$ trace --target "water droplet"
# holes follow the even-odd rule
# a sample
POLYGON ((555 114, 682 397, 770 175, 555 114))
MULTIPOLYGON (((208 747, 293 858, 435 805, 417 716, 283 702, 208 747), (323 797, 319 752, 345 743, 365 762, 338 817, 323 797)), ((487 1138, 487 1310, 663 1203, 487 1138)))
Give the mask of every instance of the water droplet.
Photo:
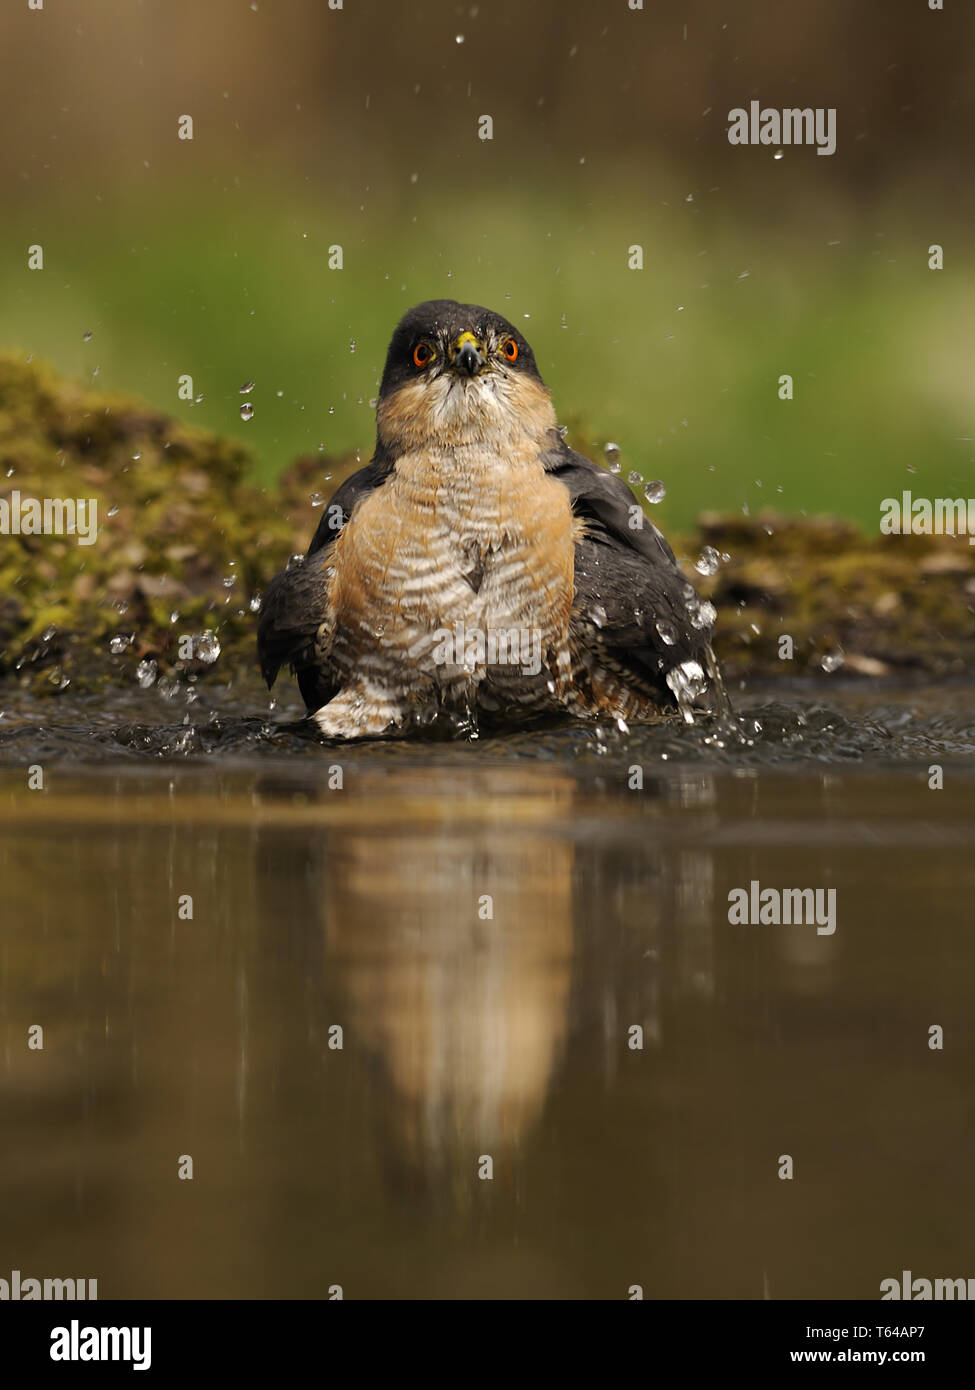
POLYGON ((110 640, 109 647, 111 653, 117 655, 124 653, 133 640, 133 635, 117 635, 110 640))
POLYGON ((620 447, 617 443, 610 441, 605 444, 603 452, 610 471, 616 474, 620 473, 620 447))
POLYGON ((658 619, 655 623, 655 627, 658 634, 666 646, 675 645, 677 640, 677 632, 673 623, 666 619, 658 619))
POLYGON ((107 511, 107 517, 113 517, 117 515, 119 511, 119 508, 117 504, 113 504, 107 511))
POLYGON ((136 668, 136 678, 141 688, 145 689, 150 687, 154 684, 157 674, 157 663, 151 659, 145 659, 140 661, 136 668))
POLYGON ((779 150, 774 153, 773 158, 776 160, 781 160, 784 156, 784 151, 779 150))
POLYGON ((253 391, 256 383, 253 381, 248 381, 239 387, 239 394, 246 395, 253 391))
POLYGON ((141 452, 135 452, 131 457, 133 461, 139 461, 142 456, 141 452))
POLYGON ((252 403, 248 401, 242 404, 239 411, 241 419, 248 422, 254 416, 254 408, 252 403))
POLYGON ((193 644, 194 656, 205 663, 210 664, 216 661, 220 654, 221 649, 219 641, 214 632, 208 630, 193 637, 193 644))
POLYGON ((588 616, 593 623, 598 628, 602 628, 607 621, 607 613, 605 609, 602 605, 596 605, 589 611, 588 616))
POLYGON ((127 601, 123 599, 118 599, 112 605, 113 609, 120 615, 127 613, 129 605, 127 601))
POLYGON ((832 652, 825 654, 821 660, 821 667, 825 673, 831 673, 838 669, 843 665, 845 658, 844 654, 841 650, 837 649, 832 652))
POLYGON ((263 599, 263 595, 261 591, 256 591, 251 597, 249 601, 249 607, 251 612, 259 612, 263 599))
POLYGON ((199 404, 203 402, 204 398, 203 394, 199 394, 201 395, 196 396, 194 400, 194 404, 199 404))
POLYGON ((720 557, 716 549, 710 546, 705 546, 695 564, 696 571, 705 576, 713 575, 717 571, 720 561, 720 557))
POLYGON ((662 501, 666 495, 666 488, 664 483, 659 480, 652 480, 645 485, 644 492, 644 496, 647 501, 652 504, 656 504, 662 501))
POLYGON ((236 582, 237 576, 233 574, 228 575, 223 577, 222 580, 223 587, 229 589, 233 587, 236 582))
POLYGON ((352 339, 349 344, 349 353, 355 353, 357 349, 357 345, 356 340, 352 339))
POLYGON ((286 569, 291 570, 297 568, 304 564, 305 560, 305 556, 300 553, 295 553, 290 556, 287 562, 286 569))
POLYGON ((635 470, 631 470, 628 476, 628 481, 631 486, 638 486, 644 482, 643 475, 635 470))
POLYGON ((41 635, 41 641, 46 644, 52 642, 57 633, 57 626, 52 624, 45 628, 41 635))
POLYGON ((85 331, 83 335, 83 341, 88 342, 92 340, 93 335, 91 331, 85 331))
POLYGON ((314 491, 309 494, 309 501, 313 507, 321 507, 324 503, 325 499, 323 495, 316 491, 314 491))
POLYGON ((713 625, 716 619, 716 609, 708 600, 698 601, 692 606, 688 605, 691 626, 699 630, 713 625))
POLYGON ((455 36, 455 41, 458 45, 462 45, 465 41, 465 37, 462 33, 455 36))

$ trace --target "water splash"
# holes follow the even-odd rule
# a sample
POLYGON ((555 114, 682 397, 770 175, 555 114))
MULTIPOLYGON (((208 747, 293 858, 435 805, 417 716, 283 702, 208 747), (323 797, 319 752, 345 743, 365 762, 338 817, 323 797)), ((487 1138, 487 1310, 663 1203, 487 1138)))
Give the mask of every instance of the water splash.
POLYGON ((691 724, 695 722, 693 706, 695 702, 707 690, 707 681, 703 668, 696 660, 687 660, 667 672, 665 680, 675 697, 681 715, 685 723, 691 724))
POLYGON ((705 661, 710 681, 710 687, 717 713, 722 720, 729 721, 734 721, 734 713, 724 680, 712 646, 708 644, 704 649, 705 661))
POLYGON ((136 678, 138 683, 141 688, 146 689, 152 686, 156 680, 157 674, 157 663, 151 659, 145 659, 140 662, 136 668, 136 678))
POLYGON ((713 575, 717 570, 721 560, 719 553, 714 547, 705 546, 694 566, 695 570, 703 576, 713 575))
POLYGON ((193 637, 193 655, 199 660, 207 664, 215 663, 220 654, 221 648, 219 640, 213 631, 207 630, 193 637))

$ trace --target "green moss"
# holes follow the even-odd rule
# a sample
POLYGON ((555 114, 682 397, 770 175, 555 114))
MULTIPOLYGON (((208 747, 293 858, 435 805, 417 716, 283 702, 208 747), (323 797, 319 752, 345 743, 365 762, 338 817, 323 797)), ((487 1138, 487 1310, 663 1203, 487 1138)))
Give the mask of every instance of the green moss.
MULTIPOLYGON (((191 428, 134 400, 104 395, 59 379, 47 367, 0 355, 0 496, 83 498, 97 503, 98 542, 82 546, 74 536, 0 536, 0 679, 31 679, 56 667, 78 687, 98 686, 108 676, 131 682, 134 664, 148 652, 160 659, 160 670, 180 665, 176 641, 183 633, 216 630, 227 660, 253 662, 254 615, 248 602, 298 543, 298 528, 289 514, 244 480, 251 460, 240 445, 191 428), (112 637, 132 637, 120 654, 109 650, 112 637)), ((45 676, 40 688, 54 687, 45 676)))
POLYGON ((940 675, 968 673, 975 669, 975 551, 964 538, 868 537, 849 524, 828 518, 796 519, 770 513, 751 518, 704 515, 697 535, 686 539, 687 554, 706 544, 730 556, 713 577, 697 583, 719 610, 716 650, 730 675, 747 673, 778 677, 822 671, 822 657, 838 649, 843 653, 845 673, 876 676, 922 672, 940 675), (794 658, 784 661, 779 655, 781 636, 791 636, 794 658))

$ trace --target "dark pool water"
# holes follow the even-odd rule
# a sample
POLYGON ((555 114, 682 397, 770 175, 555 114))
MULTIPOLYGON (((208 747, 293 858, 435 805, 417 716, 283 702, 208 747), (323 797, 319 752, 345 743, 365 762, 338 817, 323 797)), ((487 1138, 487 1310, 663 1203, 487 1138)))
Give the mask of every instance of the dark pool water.
POLYGON ((325 1297, 338 1285, 346 1298, 624 1298, 634 1284, 649 1298, 877 1298, 887 1276, 975 1277, 975 1053, 971 1028, 975 949, 975 694, 966 686, 895 692, 833 687, 739 695, 740 737, 677 725, 640 730, 556 729, 460 744, 322 747, 298 725, 275 729, 258 702, 242 714, 229 694, 176 711, 145 691, 105 708, 82 701, 9 701, 0 725, 0 1177, 0 1276, 96 1278, 103 1297, 325 1297), (729 893, 751 885, 835 892, 835 926, 730 923, 729 893), (43 1050, 27 1046, 34 1025, 43 1027, 43 1050), (193 1157, 193 1179, 178 1177, 182 1156, 193 1157))

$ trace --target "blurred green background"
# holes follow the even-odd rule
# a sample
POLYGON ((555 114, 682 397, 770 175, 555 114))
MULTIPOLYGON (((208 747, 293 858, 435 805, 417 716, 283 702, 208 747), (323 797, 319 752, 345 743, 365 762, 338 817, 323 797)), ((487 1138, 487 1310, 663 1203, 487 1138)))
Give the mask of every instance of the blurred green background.
POLYGON ((906 487, 921 495, 971 495, 974 470, 975 267, 972 258, 975 7, 948 0, 944 13, 904 0, 805 0, 777 10, 756 0, 628 5, 628 0, 498 0, 478 5, 309 0, 47 0, 41 12, 18 0, 0 14, 3 213, 0 267, 0 345, 45 358, 79 379, 142 395, 158 407, 252 445, 257 476, 268 482, 298 454, 372 452, 374 397, 391 328, 409 304, 440 295, 483 303, 508 315, 531 340, 560 415, 577 437, 619 443, 624 466, 668 487, 654 518, 685 527, 703 508, 837 512, 876 530, 881 499, 906 487), (765 106, 837 107, 837 153, 728 145, 727 112, 755 98, 765 106), (254 418, 242 421, 240 385, 251 380, 254 418), (191 374, 198 404, 177 398, 181 374, 191 374), (945 270, 927 269, 930 244, 944 245, 945 270), (795 400, 777 399, 781 373, 794 376, 795 400), (43 245, 44 270, 27 269, 29 245, 43 245), (478 140, 478 118, 493 116, 494 140, 478 140), (644 269, 628 269, 628 247, 643 246, 644 269), (193 116, 194 140, 178 139, 179 117, 193 116), (343 247, 343 269, 328 269, 328 246, 343 247))

